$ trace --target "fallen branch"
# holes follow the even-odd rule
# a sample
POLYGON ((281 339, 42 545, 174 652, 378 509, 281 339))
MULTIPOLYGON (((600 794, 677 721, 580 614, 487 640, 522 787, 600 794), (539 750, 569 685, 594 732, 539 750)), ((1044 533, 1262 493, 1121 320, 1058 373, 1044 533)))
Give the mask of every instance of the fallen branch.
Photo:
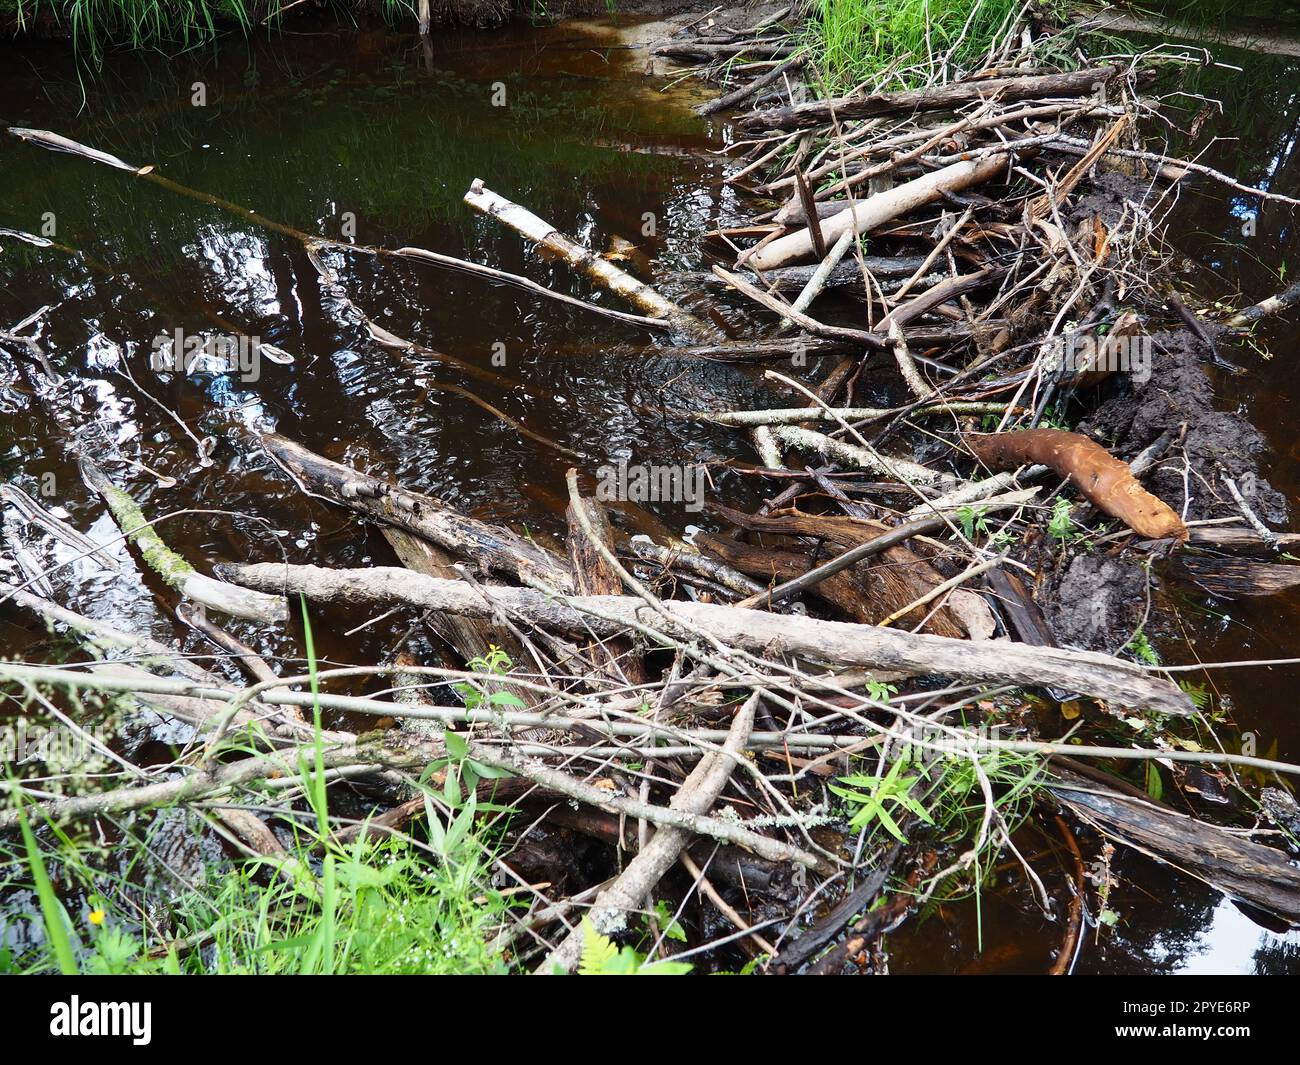
POLYGON ((1235 314, 1223 323, 1230 328, 1245 328, 1263 319, 1283 312, 1300 303, 1300 283, 1296 283, 1283 291, 1235 314))
POLYGON ((696 112, 701 115, 709 115, 731 108, 747 99, 758 91, 775 82, 788 72, 801 68, 806 61, 806 56, 796 55, 774 67, 762 75, 743 86, 714 100, 697 107, 696 112))
MULTIPOLYGON (((853 205, 821 223, 826 241, 837 242, 847 230, 862 235, 917 208, 940 199, 945 195, 990 180, 1005 169, 1006 159, 996 155, 976 161, 961 161, 897 186, 853 205)), ((813 240, 809 230, 803 229, 774 240, 750 258, 749 263, 754 270, 765 270, 783 266, 813 254, 813 240)))
POLYGON ((432 497, 411 491, 319 456, 293 441, 275 434, 263 434, 258 438, 268 454, 306 490, 428 540, 491 571, 507 574, 521 580, 539 578, 564 592, 573 588, 568 565, 558 556, 507 529, 463 515, 432 497))
MULTIPOLYGON (((609 887, 598 894, 589 915, 590 922, 601 934, 612 935, 625 929, 628 912, 640 908, 644 899, 675 863, 690 841, 690 834, 682 829, 664 826, 660 828, 609 887)), ((691 814, 706 814, 722 793, 743 750, 754 721, 759 695, 754 692, 736 713, 723 750, 702 758, 670 801, 670 808, 691 814)), ((571 971, 578 963, 584 938, 580 929, 574 929, 547 957, 535 971, 542 974, 571 971)))
POLYGON ((599 284, 643 310, 652 317, 669 321, 683 334, 701 340, 716 337, 716 331, 696 318, 687 311, 610 262, 571 240, 538 216, 486 188, 481 180, 475 179, 463 201, 474 209, 501 222, 586 275, 599 284))
MULTIPOLYGON (((691 640, 696 630, 703 630, 729 646, 757 652, 780 648, 792 655, 829 664, 960 677, 967 680, 1061 687, 1122 705, 1145 707, 1162 713, 1187 714, 1193 709, 1189 697, 1174 685, 1133 664, 1098 653, 984 643, 701 603, 668 601, 661 604, 668 618, 676 622, 666 632, 671 638, 691 640)), ((341 569, 273 564, 224 566, 220 571, 231 579, 261 590, 305 595, 320 601, 393 605, 400 603, 480 617, 490 615, 492 609, 478 592, 463 582, 429 578, 396 568, 341 569)), ((651 624, 655 617, 638 599, 626 596, 558 597, 527 589, 498 587, 490 590, 493 600, 534 624, 567 632, 621 635, 633 624, 651 624)))
POLYGON ((197 572, 190 563, 167 546, 130 496, 115 486, 99 466, 83 456, 81 466, 84 479, 105 501, 114 520, 121 532, 140 552, 145 563, 171 587, 195 602, 226 614, 267 625, 281 624, 287 621, 288 613, 284 603, 275 597, 249 591, 197 572))
POLYGON ((947 85, 869 95, 861 94, 816 101, 751 114, 743 124, 747 129, 797 129, 897 112, 946 111, 994 97, 1004 103, 1036 98, 1086 95, 1118 73, 1116 66, 1103 66, 1060 74, 1018 76, 968 80, 947 85))
POLYGON ((1280 852, 1146 800, 1103 790, 1090 778, 1054 767, 1055 782, 1048 785, 1054 796, 1104 835, 1111 836, 1153 858, 1166 863, 1238 899, 1261 908, 1294 924, 1300 924, 1300 870, 1280 852))
POLYGON ((817 432, 790 425, 779 425, 772 430, 779 442, 802 451, 820 454, 833 461, 866 470, 874 474, 904 483, 928 485, 933 484, 951 486, 957 479, 952 475, 906 460, 885 456, 876 451, 835 439, 817 432))

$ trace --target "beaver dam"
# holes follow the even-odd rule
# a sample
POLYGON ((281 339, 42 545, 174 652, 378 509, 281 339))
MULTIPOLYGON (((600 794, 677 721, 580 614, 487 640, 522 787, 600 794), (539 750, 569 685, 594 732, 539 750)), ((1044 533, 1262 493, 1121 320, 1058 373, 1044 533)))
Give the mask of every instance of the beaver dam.
POLYGON ((840 7, 755 6, 476 30, 286 20, 279 35, 229 36, 173 58, 108 49, 91 64, 59 40, 4 43, 0 60, 0 452, 5 464, 0 592, 5 790, 0 810, 0 968, 21 972, 1300 973, 1300 758, 1295 435, 1296 213, 1300 199, 1295 33, 1257 20, 1186 29, 1150 17, 981 0, 883 54, 840 7))

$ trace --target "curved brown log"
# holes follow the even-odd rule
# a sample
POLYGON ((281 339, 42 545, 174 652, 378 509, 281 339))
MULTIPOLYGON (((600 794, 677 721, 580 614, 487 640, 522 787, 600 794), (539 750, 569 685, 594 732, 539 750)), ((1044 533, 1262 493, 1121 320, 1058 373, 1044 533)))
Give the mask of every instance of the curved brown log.
POLYGON ((1005 470, 1028 464, 1046 465, 1071 482, 1087 499, 1105 513, 1122 521, 1139 534, 1153 539, 1172 538, 1185 542, 1189 532, 1179 515, 1162 500, 1146 491, 1133 475, 1127 464, 1115 458, 1100 445, 1081 434, 1053 429, 1032 429, 984 436, 968 436, 965 442, 978 459, 992 469, 1005 470))

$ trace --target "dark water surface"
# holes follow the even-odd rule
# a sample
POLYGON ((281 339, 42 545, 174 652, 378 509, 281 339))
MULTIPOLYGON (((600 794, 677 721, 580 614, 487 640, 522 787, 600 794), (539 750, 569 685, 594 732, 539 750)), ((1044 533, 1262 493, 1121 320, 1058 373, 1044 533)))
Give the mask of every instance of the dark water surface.
MULTIPOLYGON (((300 243, 253 221, 106 167, 0 136, 0 226, 37 233, 52 215, 60 250, 0 239, 0 329, 51 303, 37 336, 64 383, 48 386, 6 346, 0 362, 0 457, 4 479, 66 511, 72 524, 107 543, 115 532, 80 480, 70 446, 77 441, 105 461, 151 517, 192 508, 160 526, 171 543, 198 563, 251 558, 342 565, 393 562, 386 545, 351 516, 302 496, 235 429, 270 426, 330 457, 386 474, 488 520, 515 523, 542 537, 560 528, 557 509, 570 459, 531 441, 441 384, 460 385, 580 455, 587 470, 612 461, 675 463, 749 455, 739 436, 686 423, 674 411, 769 401, 753 370, 669 358, 645 331, 454 272, 333 251, 325 256, 355 304, 382 327, 477 369, 380 348, 322 287, 300 243), (294 355, 291 366, 261 361, 256 381, 229 374, 160 375, 149 364, 155 336, 253 335, 294 355), (196 437, 216 437, 212 468, 199 468, 194 444, 144 393, 178 413, 196 437)), ((410 244, 523 273, 559 290, 609 303, 460 202, 475 177, 595 249, 619 237, 636 244, 629 268, 687 301, 700 297, 674 275, 704 268, 699 235, 742 216, 733 193, 722 185, 726 128, 694 117, 692 89, 643 76, 644 60, 607 21, 545 29, 440 33, 427 53, 413 37, 376 27, 288 34, 272 43, 231 42, 177 57, 112 56, 94 77, 81 76, 61 46, 0 47, 0 116, 5 124, 49 129, 313 235, 396 248, 410 244), (201 82, 207 106, 191 104, 201 82)), ((1085 934, 1081 971, 1300 971, 1300 939, 1266 933, 1210 889, 1129 852, 1115 857, 1117 927, 1085 934)), ((1013 863, 979 900, 950 905, 892 939, 895 971, 1044 971, 1060 943, 1061 922, 1043 918, 1013 863)), ((1183 281, 1206 298, 1261 297, 1277 289, 1283 265, 1300 271, 1300 243, 1290 213, 1265 207, 1255 239, 1240 238, 1240 213, 1257 205, 1203 184, 1183 192, 1171 238, 1177 252, 1202 264, 1183 281)), ((1205 126, 1228 138, 1201 161, 1299 196, 1297 66, 1227 51, 1245 73, 1207 71, 1201 91, 1224 98, 1228 113, 1205 126)), ((1295 322, 1277 319, 1250 345, 1223 352, 1251 373, 1220 380, 1224 404, 1241 404, 1270 438, 1269 476, 1293 501, 1300 498, 1295 322)), ((1280 597, 1246 604, 1212 601, 1193 591, 1161 650, 1177 662, 1294 655, 1300 600, 1280 597)), ((1260 753, 1300 761, 1299 669, 1214 674, 1232 709, 1231 732, 1255 732, 1260 753)), ((138 585, 160 586, 117 547, 123 577, 83 560, 57 571, 56 597, 76 609, 174 640, 173 621, 138 585)), ((323 618, 316 636, 326 656, 376 661, 404 630, 390 621, 345 638, 356 618, 323 618)), ((0 607, 0 654, 36 658, 52 653, 45 630, 13 607, 0 607)), ((1056 898, 1069 896, 1053 838, 1032 828, 1021 841, 1056 898)), ((756 500, 757 486, 722 474, 718 494, 732 504, 756 500)), ((296 636, 243 634, 271 654, 301 655, 296 636)), ((695 517, 666 503, 658 515, 677 533, 695 517)), ((37 540, 44 565, 71 559, 70 549, 37 540)))

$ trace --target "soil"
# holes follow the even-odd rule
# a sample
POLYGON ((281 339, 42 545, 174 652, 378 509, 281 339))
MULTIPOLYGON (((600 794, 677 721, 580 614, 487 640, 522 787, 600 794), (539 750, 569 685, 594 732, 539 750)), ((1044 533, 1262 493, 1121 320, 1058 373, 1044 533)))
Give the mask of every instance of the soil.
MULTIPOLYGON (((1150 373, 1140 379, 1132 374, 1115 374, 1100 387, 1098 396, 1080 398, 1096 404, 1074 428, 1130 459, 1168 433, 1175 434, 1170 446, 1142 480, 1148 489, 1192 520, 1240 516, 1240 511, 1222 481, 1225 470, 1265 523, 1276 525, 1287 520, 1287 500, 1262 477, 1257 460, 1267 446, 1263 434, 1238 414, 1218 409, 1210 367, 1214 357, 1204 342, 1185 328, 1158 330, 1175 313, 1162 311, 1144 320, 1151 342, 1150 373)), ((1040 592, 1040 603, 1057 639, 1064 645, 1115 653, 1146 619, 1162 579, 1151 575, 1140 556, 1122 550, 1108 554, 1077 554, 1053 567, 1040 592)), ((1125 201, 1141 201, 1154 194, 1149 183, 1126 173, 1116 171, 1099 175, 1086 194, 1075 199, 1065 215, 1072 226, 1096 216, 1111 230, 1120 222, 1125 201)), ((1214 335, 1217 327, 1207 324, 1206 331, 1214 335)))

